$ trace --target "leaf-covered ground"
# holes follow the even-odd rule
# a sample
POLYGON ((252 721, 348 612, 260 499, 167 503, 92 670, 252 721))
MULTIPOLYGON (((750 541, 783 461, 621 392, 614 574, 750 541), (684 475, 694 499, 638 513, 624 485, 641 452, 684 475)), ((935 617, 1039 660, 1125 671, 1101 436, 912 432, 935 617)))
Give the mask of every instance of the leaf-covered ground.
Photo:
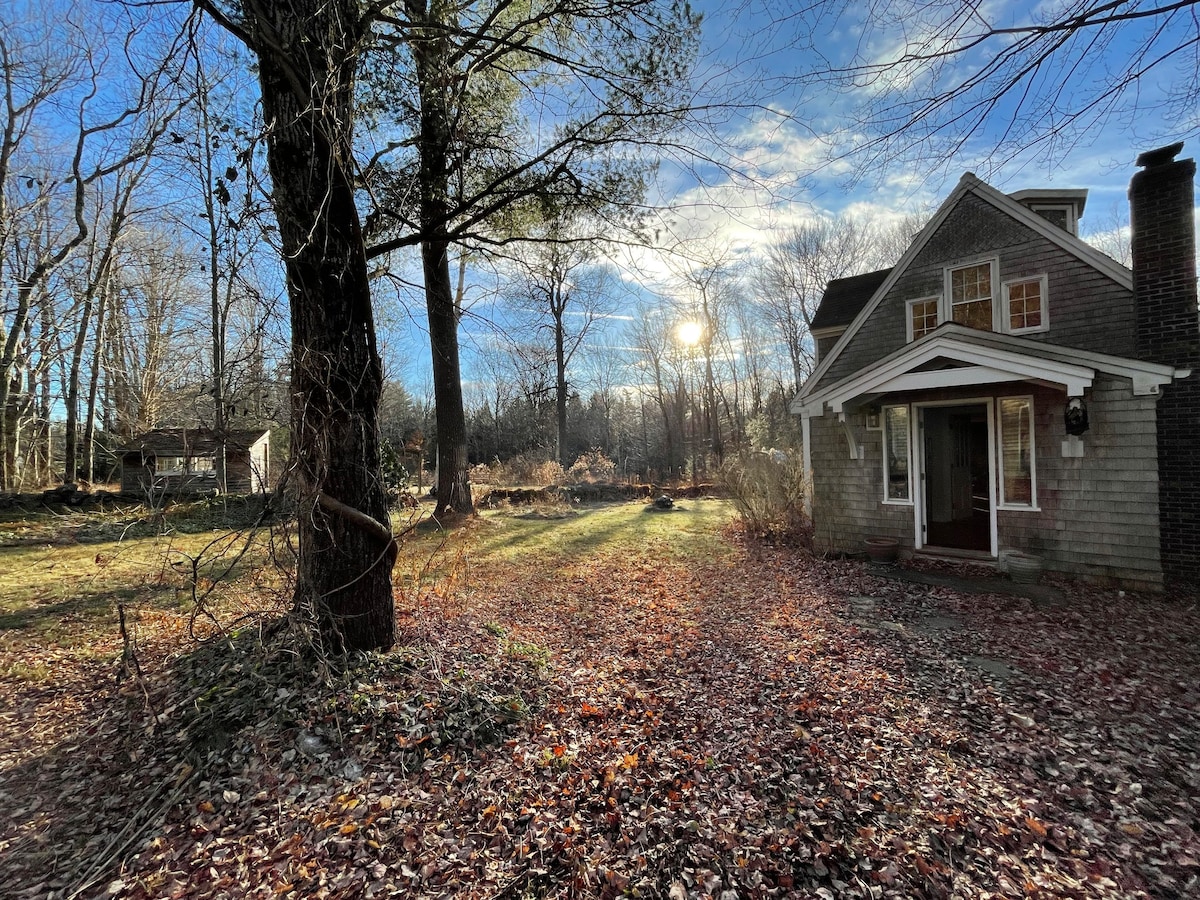
POLYGON ((1200 894, 1200 614, 1191 598, 1136 596, 1066 585, 1060 602, 1038 604, 1001 593, 972 593, 881 577, 862 563, 816 561, 793 550, 747 544, 725 527, 725 506, 698 502, 683 511, 655 515, 632 503, 561 520, 488 518, 397 575, 403 647, 340 671, 308 661, 286 631, 259 646, 255 633, 192 650, 169 627, 143 623, 143 680, 128 678, 114 691, 110 662, 74 663, 40 682, 5 677, 0 744, 0 882, 13 897, 718 897, 1185 897, 1200 894))

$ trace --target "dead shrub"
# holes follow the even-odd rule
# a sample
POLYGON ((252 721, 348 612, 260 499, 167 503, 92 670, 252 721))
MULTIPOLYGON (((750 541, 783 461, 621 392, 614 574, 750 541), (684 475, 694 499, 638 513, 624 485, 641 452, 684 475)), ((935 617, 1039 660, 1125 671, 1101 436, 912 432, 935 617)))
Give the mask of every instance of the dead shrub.
POLYGON ((471 468, 470 478, 472 483, 506 487, 527 486, 545 486, 564 483, 565 475, 561 465, 540 455, 530 454, 522 454, 502 462, 498 459, 489 464, 479 464, 471 468))
POLYGON ((566 473, 572 483, 609 483, 613 482, 616 470, 616 463, 605 455, 602 450, 595 448, 579 456, 566 473))
POLYGON ((812 530, 810 519, 805 513, 806 479, 800 454, 773 450, 762 452, 745 452, 727 461, 721 471, 722 482, 739 513, 744 529, 755 538, 789 542, 811 550, 812 530))

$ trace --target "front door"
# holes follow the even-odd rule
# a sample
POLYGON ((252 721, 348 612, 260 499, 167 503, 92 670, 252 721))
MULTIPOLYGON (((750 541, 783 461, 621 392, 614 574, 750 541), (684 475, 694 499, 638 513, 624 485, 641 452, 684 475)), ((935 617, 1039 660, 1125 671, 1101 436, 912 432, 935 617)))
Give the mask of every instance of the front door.
POLYGON ((928 406, 921 409, 921 424, 923 436, 923 464, 922 469, 924 546, 990 552, 992 544, 988 412, 986 403, 958 406, 928 406))

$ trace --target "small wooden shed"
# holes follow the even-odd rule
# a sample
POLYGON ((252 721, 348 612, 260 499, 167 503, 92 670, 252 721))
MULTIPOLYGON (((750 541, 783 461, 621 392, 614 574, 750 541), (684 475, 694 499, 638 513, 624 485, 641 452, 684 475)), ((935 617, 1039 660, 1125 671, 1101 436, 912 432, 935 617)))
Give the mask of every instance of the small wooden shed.
MULTIPOLYGON (((216 459, 222 443, 211 428, 161 428, 144 433, 117 450, 121 465, 121 489, 125 492, 138 493, 175 494, 216 492, 218 488, 216 459)), ((264 493, 269 490, 269 431, 261 429, 227 431, 225 444, 226 492, 232 494, 264 493)))

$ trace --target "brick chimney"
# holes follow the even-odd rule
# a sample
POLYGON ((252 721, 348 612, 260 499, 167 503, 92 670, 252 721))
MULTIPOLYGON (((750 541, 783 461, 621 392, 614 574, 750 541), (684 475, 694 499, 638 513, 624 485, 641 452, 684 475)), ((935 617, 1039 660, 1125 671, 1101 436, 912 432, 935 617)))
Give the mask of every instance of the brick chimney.
POLYGON ((1157 425, 1161 564, 1166 582, 1200 585, 1200 313, 1198 309, 1193 179, 1197 168, 1193 159, 1175 160, 1184 145, 1180 143, 1140 154, 1135 163, 1143 169, 1134 175, 1130 185, 1133 275, 1137 317, 1137 355, 1145 360, 1193 370, 1191 376, 1166 386, 1157 404, 1157 425))

